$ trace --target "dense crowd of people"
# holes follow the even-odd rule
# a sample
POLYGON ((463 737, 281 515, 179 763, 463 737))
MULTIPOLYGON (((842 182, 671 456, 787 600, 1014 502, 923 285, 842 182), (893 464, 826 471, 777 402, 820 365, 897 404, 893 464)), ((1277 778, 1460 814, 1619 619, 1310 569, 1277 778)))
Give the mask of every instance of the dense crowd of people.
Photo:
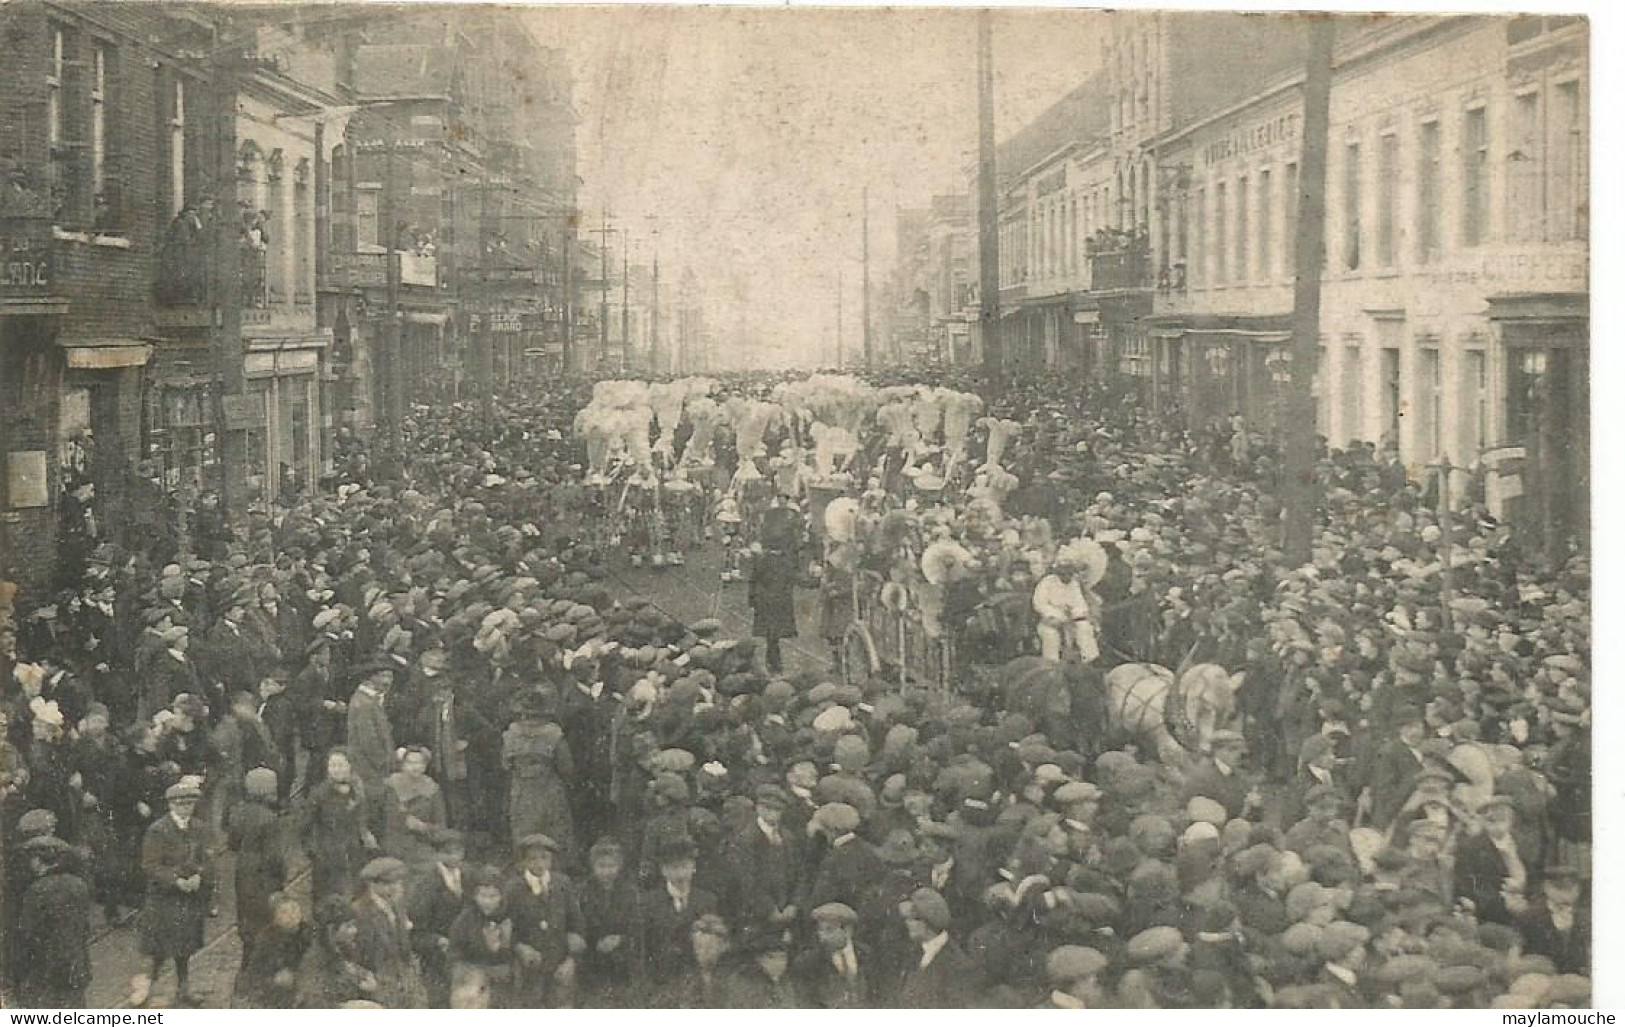
MULTIPOLYGON (((1524 1008, 1586 1005, 1590 995, 1589 570, 1579 551, 1554 564, 1469 501, 1444 532, 1425 490, 1371 446, 1324 453, 1315 555, 1294 567, 1281 549, 1274 452, 1240 425, 1188 434, 1104 385, 1051 379, 1016 382, 985 412, 955 480, 940 438, 868 426, 843 472, 859 531, 830 538, 818 489, 782 473, 802 439, 793 415, 745 448, 720 433, 703 516, 719 538, 738 538, 763 646, 627 594, 611 577, 630 546, 663 553, 609 482, 593 482, 573 427, 594 383, 567 379, 481 408, 455 404, 413 411, 402 450, 345 448, 321 494, 283 497, 228 533, 207 506, 134 552, 103 543, 51 604, 26 606, 5 683, 0 822, 5 833, 4 978, 28 1006, 84 1005, 93 923, 137 931, 148 965, 129 998, 147 1005, 173 968, 175 1002, 195 1002, 188 965, 229 887, 243 950, 231 1001, 244 1007, 1289 1007, 1524 1008), (826 638, 839 639, 852 574, 872 573, 925 596, 932 625, 986 671, 929 688, 845 684, 836 669, 784 669, 778 642, 800 632, 791 601, 809 562, 823 583, 826 638), (1184 659, 1243 673, 1233 715, 1171 755, 1113 708, 1106 678, 1115 666, 1184 659), (1005 660, 1060 658, 1036 700, 1001 671, 1005 660), (729 492, 747 463, 775 487, 754 506, 729 492)), ((766 401, 786 377, 719 381, 717 390, 766 401)))

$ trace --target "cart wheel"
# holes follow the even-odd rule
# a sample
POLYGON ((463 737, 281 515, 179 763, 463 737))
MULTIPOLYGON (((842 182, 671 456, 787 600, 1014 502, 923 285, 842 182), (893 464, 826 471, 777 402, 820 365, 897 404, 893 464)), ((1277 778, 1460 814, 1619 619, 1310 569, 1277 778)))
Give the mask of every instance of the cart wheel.
POLYGON ((864 688, 880 671, 880 660, 870 632, 864 624, 855 622, 848 626, 842 640, 841 649, 841 666, 844 684, 864 688))

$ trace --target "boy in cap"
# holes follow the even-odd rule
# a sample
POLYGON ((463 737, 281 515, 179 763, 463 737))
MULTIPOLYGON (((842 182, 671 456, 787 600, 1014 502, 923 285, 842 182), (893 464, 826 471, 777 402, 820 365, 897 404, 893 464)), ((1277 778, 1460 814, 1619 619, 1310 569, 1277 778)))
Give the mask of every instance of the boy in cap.
POLYGON ((642 977, 644 929, 642 907, 636 886, 627 870, 624 848, 616 838, 606 835, 594 843, 588 854, 589 875, 582 885, 580 899, 585 950, 580 960, 579 982, 585 1005, 615 1007, 620 991, 642 977))
POLYGON ((854 940, 860 917, 851 907, 841 902, 829 902, 815 907, 810 914, 815 930, 816 946, 795 960, 791 971, 800 986, 804 998, 812 1008, 838 1009, 874 1008, 879 993, 877 977, 867 950, 854 940))
POLYGON ((537 833, 520 839, 516 847, 519 864, 507 887, 506 900, 514 925, 514 948, 519 961, 515 982, 515 1001, 522 1008, 569 1008, 576 993, 577 958, 586 951, 577 887, 569 877, 553 868, 559 847, 551 837, 537 833))
POLYGON ((901 1008, 965 1008, 975 999, 971 989, 978 975, 976 965, 949 933, 953 918, 948 903, 939 892, 929 888, 919 888, 898 908, 912 945, 911 961, 904 965, 891 1004, 901 1008))
POLYGON ((829 847, 819 866, 810 888, 806 905, 816 906, 834 902, 847 904, 875 922, 893 911, 878 909, 878 886, 886 870, 873 845, 857 834, 861 821, 858 809, 846 803, 828 803, 818 809, 809 828, 827 838, 829 847))
POLYGON ((694 969, 682 977, 674 991, 672 1005, 677 1008, 700 1009, 720 1009, 741 1008, 734 987, 732 975, 724 971, 722 963, 731 946, 731 932, 726 922, 717 914, 705 914, 695 919, 690 930, 690 944, 694 969))
POLYGON ((781 930, 793 922, 797 914, 795 893, 801 882, 804 838, 793 836, 784 827, 784 812, 790 801, 786 791, 775 784, 765 783, 756 789, 754 797, 755 816, 748 828, 734 836, 727 849, 726 860, 735 883, 733 907, 729 912, 744 934, 762 929, 770 931, 781 930))
POLYGON ((804 1007, 797 983, 790 973, 791 930, 785 929, 776 931, 759 931, 742 939, 740 962, 732 979, 737 1009, 795 1009, 804 1007))
POLYGON ((132 1006, 144 1007, 167 959, 176 968, 178 1000, 183 1004, 200 1005, 202 1001, 189 992, 189 960, 201 947, 214 884, 205 826, 194 816, 202 793, 193 779, 184 778, 164 792, 169 814, 148 827, 142 847, 142 869, 148 883, 147 901, 142 922, 141 951, 151 960, 148 973, 135 977, 129 1001, 132 1006))
POLYGON ((387 662, 373 662, 362 669, 359 683, 350 699, 346 720, 346 746, 354 770, 362 785, 367 807, 369 828, 377 835, 383 835, 385 804, 385 779, 395 770, 393 730, 386 711, 386 699, 394 680, 394 671, 387 662))
POLYGON ((1580 869, 1570 863, 1547 868, 1542 879, 1539 898, 1515 918, 1525 943, 1525 951, 1549 957, 1559 973, 1585 975, 1591 972, 1591 908, 1580 869))
POLYGON ((372 859, 362 870, 363 894, 355 903, 358 933, 356 943, 357 961, 375 976, 378 986, 372 999, 387 1008, 408 1009, 420 1006, 424 998, 410 939, 411 924, 405 910, 406 865, 392 856, 372 859))
POLYGON ((692 970, 692 947, 686 942, 692 925, 701 916, 720 913, 719 899, 711 892, 696 886, 697 856, 695 843, 684 835, 662 839, 654 853, 660 879, 659 885, 645 893, 643 904, 647 966, 650 978, 658 985, 669 985, 679 976, 692 970))

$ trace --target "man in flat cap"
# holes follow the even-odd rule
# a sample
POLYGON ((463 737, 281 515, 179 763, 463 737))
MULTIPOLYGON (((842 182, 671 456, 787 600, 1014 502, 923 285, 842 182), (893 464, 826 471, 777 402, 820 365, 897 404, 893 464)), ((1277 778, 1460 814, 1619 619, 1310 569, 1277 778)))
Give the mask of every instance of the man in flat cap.
POLYGON ((576 996, 577 970, 576 960, 587 948, 576 883, 554 867, 559 847, 548 835, 535 834, 520 838, 516 846, 517 871, 509 881, 505 895, 514 926, 514 946, 519 965, 515 981, 516 1005, 527 1008, 569 1008, 576 996))
POLYGON ((861 823, 861 816, 856 808, 846 803, 828 803, 818 809, 809 828, 827 839, 828 847, 810 887, 805 905, 818 906, 827 903, 844 903, 876 923, 895 911, 879 909, 879 885, 885 874, 885 867, 873 845, 857 833, 861 823))
POLYGON ((91 951, 91 892, 86 882, 74 872, 75 854, 70 844, 50 834, 30 838, 20 847, 33 879, 18 899, 17 940, 27 954, 19 963, 16 989, 21 1008, 83 1008, 86 1004, 86 992, 92 976, 91 951))
POLYGON ((736 1008, 749 1009, 795 1009, 804 1007, 797 980, 790 973, 790 954, 792 947, 792 930, 787 928, 779 931, 759 931, 738 941, 739 955, 732 982, 736 1008))
POLYGON ((949 933, 953 918, 946 900, 939 892, 929 888, 919 888, 898 907, 912 945, 911 961, 904 964, 895 988, 888 988, 892 1005, 901 1008, 963 1008, 974 1004, 980 975, 976 965, 949 933))
POLYGON ((363 893, 355 904, 358 933, 356 941, 357 962, 373 974, 378 985, 373 999, 386 1008, 407 1009, 420 1007, 425 999, 411 943, 412 926, 405 909, 407 865, 392 857, 377 857, 362 868, 363 893))
POLYGON ((1422 711, 1414 705, 1401 705, 1392 711, 1389 721, 1395 733, 1379 748, 1373 761, 1364 797, 1371 825, 1379 830, 1388 830, 1411 794, 1424 769, 1425 761, 1420 748, 1425 739, 1426 727, 1422 711))
POLYGON ((1514 925, 1517 917, 1526 912, 1539 868, 1519 845, 1515 834, 1516 814, 1511 799, 1497 794, 1481 809, 1482 832, 1465 836, 1458 844, 1454 864, 1454 894, 1458 900, 1470 901, 1478 921, 1514 925))
POLYGON ((1077 945, 1065 945, 1051 951, 1045 959, 1045 972, 1052 989, 1039 1008, 1054 1009, 1083 1009, 1100 1007, 1103 999, 1100 976, 1108 966, 1108 959, 1096 949, 1077 945))
POLYGON ((201 947, 213 893, 214 878, 206 828, 195 815, 202 792, 193 779, 185 778, 167 789, 164 797, 169 813, 148 827, 143 843, 141 865, 148 884, 147 901, 142 917, 141 950, 150 960, 149 972, 135 977, 129 1001, 132 1006, 144 1008, 167 960, 175 963, 178 1002, 196 1006, 203 1002, 189 991, 190 959, 201 947))
POLYGON ((730 916, 743 934, 765 929, 770 933, 782 930, 795 921, 797 915, 796 892, 801 883, 805 838, 791 835, 784 827, 784 812, 790 801, 788 794, 776 784, 764 783, 754 793, 755 818, 745 830, 732 836, 725 858, 735 885, 730 916))
POLYGON ((843 1009, 875 1007, 879 996, 879 984, 868 951, 854 940, 860 917, 851 907, 841 902, 828 902, 815 907, 810 915, 815 931, 816 945, 793 962, 791 972, 801 988, 803 999, 813 1008, 843 1009))
POLYGON ((272 922, 271 898, 285 886, 288 877, 284 859, 283 837, 275 809, 278 787, 277 773, 265 767, 257 767, 244 774, 243 800, 231 810, 228 832, 228 846, 234 855, 234 891, 242 953, 240 969, 249 966, 259 934, 272 922))

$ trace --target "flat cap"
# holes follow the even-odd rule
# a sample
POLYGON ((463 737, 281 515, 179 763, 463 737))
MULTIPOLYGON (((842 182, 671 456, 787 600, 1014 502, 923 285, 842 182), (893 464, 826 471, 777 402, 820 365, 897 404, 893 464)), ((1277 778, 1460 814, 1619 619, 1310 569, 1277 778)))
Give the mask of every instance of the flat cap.
POLYGON ((722 917, 716 914, 704 914, 695 919, 691 929, 691 933, 698 934, 706 934, 725 939, 729 937, 731 932, 727 924, 722 917))
POLYGON ((825 830, 839 834, 855 831, 862 821, 858 810, 849 804, 836 802, 821 806, 814 815, 814 821, 825 830))
POLYGON ((534 833, 520 838, 517 842, 515 848, 521 855, 543 850, 556 853, 559 848, 558 843, 551 837, 542 833, 534 833))
POLYGON ((765 783, 757 787, 754 794, 755 802, 762 805, 786 808, 791 804, 788 794, 782 787, 772 783, 765 783))
POLYGON ((56 815, 50 810, 36 808, 24 813, 17 823, 17 831, 24 836, 33 836, 48 835, 54 833, 58 822, 56 815))
POLYGON ((1077 945, 1066 945, 1053 950, 1046 958, 1045 965, 1047 976, 1052 983, 1059 984, 1069 983, 1098 975, 1108 964, 1107 958, 1096 949, 1077 945))
POLYGON ((1317 951, 1320 956, 1328 961, 1342 958, 1352 951, 1363 947, 1370 939, 1370 931, 1364 926, 1346 921, 1338 921, 1325 926, 1317 942, 1317 951))
POLYGON ((1193 796, 1188 802, 1185 810, 1187 818, 1193 822, 1204 822, 1217 827, 1223 827, 1228 821, 1227 809, 1219 802, 1206 796, 1193 796))
POLYGON ((1156 926, 1142 931, 1131 939, 1126 948, 1125 952, 1129 960, 1136 963, 1150 963, 1164 958, 1180 949, 1184 943, 1183 937, 1177 928, 1166 926, 1156 926))
POLYGON ((843 903, 831 902, 818 906, 811 911, 810 916, 815 922, 826 923, 836 923, 850 925, 857 923, 859 918, 857 913, 849 906, 843 903))
POLYGON ((360 876, 363 881, 371 883, 394 883, 404 880, 407 870, 405 863, 393 857, 379 857, 368 862, 363 868, 360 876))
POLYGON ((276 772, 266 767, 257 767, 248 771, 245 777, 245 788, 248 794, 263 797, 273 797, 277 794, 278 780, 276 772))
POLYGON ((1100 788, 1092 783, 1072 781, 1062 785, 1054 792, 1054 800, 1061 805, 1071 805, 1094 801, 1099 801, 1103 793, 1100 788))
POLYGON ((187 778, 170 786, 165 790, 164 797, 166 801, 171 802, 188 799, 195 800, 201 798, 201 788, 187 778))
POLYGON ((900 904, 899 909, 904 918, 918 919, 937 931, 944 931, 952 924, 952 915, 946 899, 936 890, 929 888, 921 888, 914 891, 907 900, 900 904))

